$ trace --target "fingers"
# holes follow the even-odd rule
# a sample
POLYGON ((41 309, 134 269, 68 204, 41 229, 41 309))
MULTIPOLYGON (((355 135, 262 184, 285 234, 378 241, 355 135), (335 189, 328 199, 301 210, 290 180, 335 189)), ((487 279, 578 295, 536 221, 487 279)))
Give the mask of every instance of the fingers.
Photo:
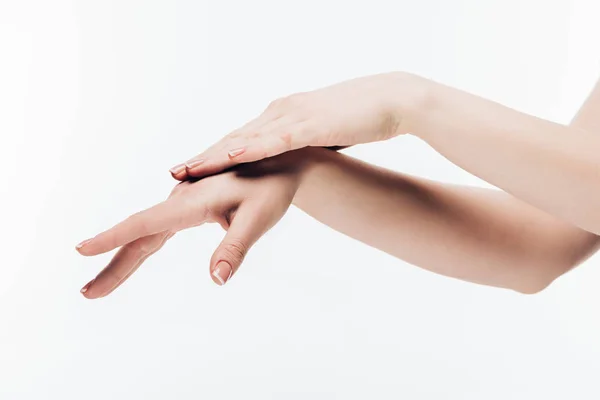
POLYGON ((163 232, 138 239, 122 247, 115 255, 107 266, 91 281, 81 289, 81 293, 88 299, 93 299, 103 297, 111 293, 133 274, 149 256, 153 254, 159 250, 173 234, 169 232, 163 232))
MULTIPOLYGON (((189 179, 190 177, 187 172, 188 168, 193 168, 198 165, 202 164, 206 161, 204 157, 207 154, 218 154, 228 139, 243 135, 246 132, 251 132, 255 131, 273 119, 274 116, 272 112, 266 111, 261 115, 245 124, 245 125, 231 133, 212 146, 204 152, 192 158, 185 163, 179 164, 170 169, 171 175, 177 180, 183 181, 189 179)), ((213 168, 214 172, 211 172, 211 168, 207 168, 203 175, 197 177, 200 177, 209 175, 220 172, 226 168, 213 168)))
POLYGON ((219 143, 197 157, 187 162, 184 166, 185 172, 179 166, 179 172, 172 175, 178 179, 199 178, 217 173, 241 163, 247 163, 278 155, 282 153, 307 146, 310 142, 310 123, 296 121, 284 117, 272 121, 254 129, 244 129, 234 135, 227 136, 219 143))
POLYGON ((101 233, 95 237, 79 244, 76 248, 81 255, 92 256, 107 252, 143 237, 166 231, 176 231, 202 223, 206 218, 206 213, 203 209, 203 204, 181 201, 176 197, 172 197, 167 200, 149 209, 136 213, 108 230, 101 233))
POLYGON ((273 224, 269 208, 261 207, 261 205, 244 204, 236 213, 233 218, 229 228, 223 240, 212 256, 210 263, 210 270, 213 281, 219 285, 224 285, 239 268, 249 250, 258 240, 263 235, 271 228, 273 224))

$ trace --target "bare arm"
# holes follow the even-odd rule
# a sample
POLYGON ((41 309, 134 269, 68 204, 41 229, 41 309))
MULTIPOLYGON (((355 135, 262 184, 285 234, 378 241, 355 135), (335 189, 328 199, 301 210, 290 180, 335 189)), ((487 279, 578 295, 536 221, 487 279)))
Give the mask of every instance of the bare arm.
POLYGON ((600 101, 600 87, 596 88, 576 120, 581 122, 566 126, 530 116, 476 96, 411 74, 395 72, 358 78, 308 92, 297 93, 274 101, 261 115, 227 135, 201 154, 172 168, 171 173, 177 179, 182 180, 214 174, 238 164, 253 162, 299 148, 342 146, 385 140, 400 134, 412 133, 422 138, 452 162, 531 205, 592 233, 600 234, 600 214, 597 210, 600 199, 600 124, 595 118, 596 106, 600 101))
POLYGON ((543 289, 554 279, 583 260, 597 248, 598 241, 595 235, 557 219, 501 191, 448 185, 397 173, 373 166, 332 151, 318 148, 308 148, 244 165, 227 172, 193 182, 185 182, 177 186, 167 201, 131 216, 112 228, 77 246, 79 253, 89 256, 103 253, 122 246, 105 269, 81 290, 87 298, 102 297, 110 293, 130 276, 146 258, 158 250, 177 231, 211 221, 220 223, 228 232, 210 261, 211 278, 218 284, 224 284, 234 275, 251 245, 280 218, 292 201, 304 211, 336 230, 411 263, 437 273, 473 282, 507 288, 526 293, 534 293, 543 289))
POLYGON ((453 88, 423 80, 426 95, 417 110, 407 122, 411 125, 403 127, 428 142, 432 147, 457 165, 526 202, 587 231, 598 234, 600 230, 600 84, 595 88, 571 125, 566 126, 536 118, 453 88))
MULTIPOLYGON (((283 160, 284 171, 297 171, 299 185, 295 190, 294 203, 306 212, 334 229, 409 262, 440 274, 483 284, 513 289, 525 293, 537 292, 597 250, 599 242, 594 232, 600 231, 600 217, 593 212, 600 195, 598 180, 600 139, 591 132, 598 129, 600 118, 595 116, 600 102, 599 87, 594 91, 569 127, 534 118, 472 95, 426 81, 426 95, 406 118, 383 118, 384 126, 393 126, 415 132, 456 163, 523 200, 501 191, 447 185, 384 170, 327 150, 311 148, 289 153, 260 163, 266 167, 263 177, 268 177, 271 161, 278 171, 278 160, 283 160)), ((294 146, 308 147, 287 134, 269 143, 278 145, 271 155, 260 146, 234 154, 253 154, 258 159, 285 152, 294 146)), ((186 175, 199 166, 206 165, 215 172, 238 161, 220 162, 217 158, 197 159, 185 167, 186 175)), ((310 96, 325 97, 323 104, 337 104, 326 99, 347 98, 345 85, 330 90, 335 96, 316 92, 310 96)), ((78 249, 90 256, 94 247, 107 241, 115 247, 114 241, 105 234, 78 249)), ((213 151, 217 156, 230 146, 230 141, 244 142, 244 134, 238 132, 213 151)), ((337 123, 353 113, 338 113, 336 108, 322 115, 337 123)), ((365 80, 368 93, 379 93, 380 78, 374 78, 378 84, 373 86, 373 80, 365 80)), ((238 266, 247 248, 236 238, 238 266)), ((136 250, 138 257, 126 265, 135 267, 141 253, 136 250)), ((174 220, 179 222, 181 210, 175 209, 174 220)), ((183 179, 180 166, 172 174, 183 179)), ((138 217, 139 224, 143 232, 147 223, 138 217)), ((346 143, 332 139, 331 145, 346 143)), ((391 89, 386 76, 384 88, 391 89)), ((299 104, 314 104, 302 99, 299 104)), ((127 231, 126 224, 118 229, 127 231)), ((241 162, 256 161, 251 158, 241 162)))
POLYGON ((305 150, 309 160, 293 203, 313 217, 336 230, 415 265, 440 274, 477 283, 513 289, 525 293, 532 293, 542 290, 556 278, 586 258, 596 249, 598 241, 596 236, 562 221, 501 191, 449 185, 397 173, 370 165, 338 153, 320 149, 305 150))
MULTIPOLYGON (((527 293, 537 292, 595 252, 600 244, 598 236, 538 209, 502 191, 454 186, 386 171, 332 152, 312 151, 312 157, 317 159, 308 170, 294 202, 312 216, 339 231, 416 265, 441 274, 478 283, 508 288, 527 293)), ((592 171, 598 164, 584 145, 595 146, 598 140, 586 133, 600 129, 600 82, 583 105, 569 127, 564 127, 524 115, 478 98, 443 87, 433 90, 452 91, 445 96, 463 100, 454 108, 450 101, 445 112, 439 111, 436 101, 421 103, 436 114, 423 120, 438 122, 416 124, 415 128, 432 135, 424 136, 432 143, 466 164, 481 168, 481 176, 500 186, 499 182, 529 198, 530 203, 539 203, 563 215, 581 219, 581 225, 590 227, 596 222, 586 219, 585 211, 573 206, 583 201, 593 208, 593 199, 580 198, 572 192, 560 194, 562 202, 553 198, 552 192, 573 179, 567 173, 588 168, 590 180, 594 179, 592 171), (567 144, 572 140, 587 158, 573 160, 561 147, 573 148, 567 144), (543 163, 554 172, 554 176, 538 166, 543 163), (451 134, 455 134, 464 141, 450 141, 451 134), (440 134, 433 134, 436 127, 446 131, 440 134), (548 192, 548 199, 535 191, 548 192), (486 149, 479 154, 468 149, 486 149), (540 163, 532 168, 527 162, 540 163), (524 134, 523 143, 518 138, 524 134)))

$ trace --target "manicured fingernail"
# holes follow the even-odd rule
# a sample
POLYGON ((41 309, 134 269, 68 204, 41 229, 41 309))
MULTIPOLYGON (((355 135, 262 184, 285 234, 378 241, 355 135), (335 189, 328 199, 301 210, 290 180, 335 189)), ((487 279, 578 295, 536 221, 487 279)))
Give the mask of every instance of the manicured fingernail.
POLYGON ((176 175, 184 171, 185 167, 185 164, 179 164, 173 167, 169 170, 172 174, 176 175))
POLYGON ((185 166, 186 167, 189 169, 193 169, 198 166, 204 163, 204 159, 197 159, 199 160, 194 160, 186 163, 185 166))
POLYGON ((232 269, 229 263, 224 261, 220 261, 216 266, 212 273, 212 274, 220 285, 224 285, 230 278, 232 274, 232 269))
POLYGON ((242 154, 246 151, 246 148, 242 147, 243 148, 239 148, 231 150, 228 153, 229 157, 232 158, 236 157, 242 154))
POLYGON ((92 239, 87 239, 76 245, 76 249, 80 249, 84 246, 90 242, 91 242, 92 239))
POLYGON ((86 293, 89 288, 91 285, 95 280, 95 278, 93 279, 84 286, 80 291, 82 294, 86 293))

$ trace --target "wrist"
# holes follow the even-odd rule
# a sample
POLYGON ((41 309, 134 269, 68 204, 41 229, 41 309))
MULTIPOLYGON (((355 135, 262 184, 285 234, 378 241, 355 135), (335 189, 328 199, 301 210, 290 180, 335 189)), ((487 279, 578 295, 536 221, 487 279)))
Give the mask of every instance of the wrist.
MULTIPOLYGON (((244 163, 234 167, 247 174, 260 177, 269 176, 282 178, 286 185, 295 187, 296 191, 307 173, 310 166, 313 162, 313 158, 312 153, 316 150, 324 150, 319 148, 309 148, 305 148, 291 151, 250 163, 244 163)), ((332 152, 329 149, 323 151, 332 152)))
POLYGON ((394 72, 389 74, 389 97, 387 102, 389 110, 395 120, 399 121, 395 136, 409 133, 414 135, 420 137, 422 129, 428 115, 434 111, 436 102, 436 82, 417 75, 405 72, 394 72))
POLYGON ((278 155, 260 160, 249 164, 260 170, 264 174, 271 174, 275 173, 282 174, 288 174, 296 176, 301 176, 306 168, 309 161, 307 148, 289 151, 278 155))
POLYGON ((319 168, 323 165, 330 162, 341 155, 335 151, 330 149, 319 147, 306 147, 301 149, 290 151, 277 156, 259 161, 259 163, 269 163, 268 169, 282 173, 289 174, 290 178, 294 179, 298 188, 312 176, 319 173, 319 168))

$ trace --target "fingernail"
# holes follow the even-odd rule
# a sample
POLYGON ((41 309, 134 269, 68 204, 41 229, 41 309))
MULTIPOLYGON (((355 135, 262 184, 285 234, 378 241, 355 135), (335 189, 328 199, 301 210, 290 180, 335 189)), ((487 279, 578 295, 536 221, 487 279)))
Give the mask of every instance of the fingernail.
POLYGON ((84 246, 90 242, 91 242, 92 239, 87 239, 76 245, 76 249, 80 249, 84 246))
POLYGON ((239 148, 231 150, 228 153, 229 157, 232 158, 236 157, 242 154, 246 151, 246 148, 242 147, 243 148, 239 148))
POLYGON ((200 160, 196 160, 188 162, 184 165, 189 169, 192 169, 204 163, 204 159, 198 159, 200 160))
POLYGON ((232 274, 232 269, 229 263, 224 261, 220 261, 216 266, 212 273, 212 274, 221 286, 225 284, 230 278, 232 274))
POLYGON ((82 288, 80 291, 80 293, 84 294, 84 292, 85 294, 91 285, 95 280, 95 278, 94 278, 83 287, 82 288))
POLYGON ((179 164, 173 167, 169 170, 172 174, 176 175, 182 172, 185 168, 185 164, 179 164))

